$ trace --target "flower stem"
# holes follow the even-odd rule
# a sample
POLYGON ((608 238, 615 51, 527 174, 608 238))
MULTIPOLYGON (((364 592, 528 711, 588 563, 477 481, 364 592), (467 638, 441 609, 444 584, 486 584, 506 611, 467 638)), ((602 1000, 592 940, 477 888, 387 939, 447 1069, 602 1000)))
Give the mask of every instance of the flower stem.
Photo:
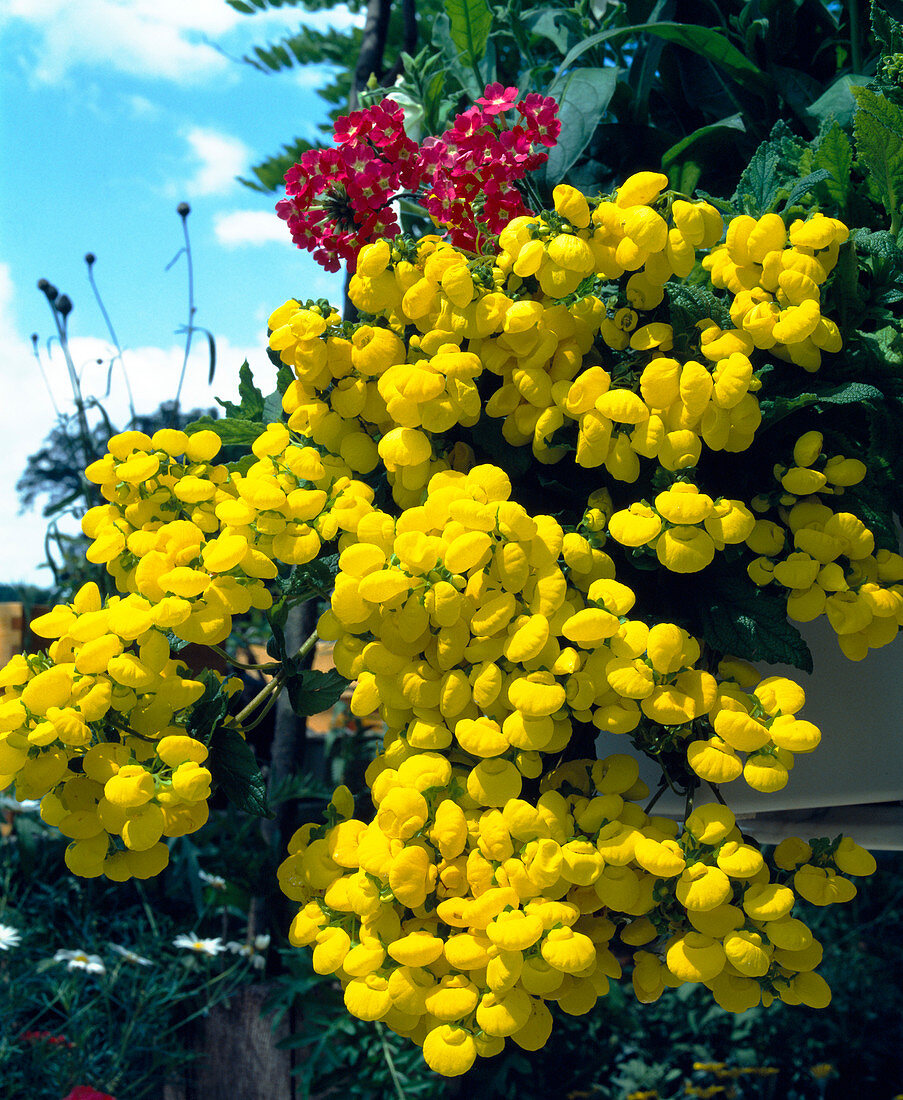
MULTIPOLYGON (((239 725, 263 703, 280 692, 285 683, 287 676, 284 664, 270 682, 265 685, 261 690, 238 714, 234 716, 233 723, 239 725)), ((311 650, 319 639, 319 635, 315 629, 312 633, 292 656, 292 660, 303 659, 311 650)))

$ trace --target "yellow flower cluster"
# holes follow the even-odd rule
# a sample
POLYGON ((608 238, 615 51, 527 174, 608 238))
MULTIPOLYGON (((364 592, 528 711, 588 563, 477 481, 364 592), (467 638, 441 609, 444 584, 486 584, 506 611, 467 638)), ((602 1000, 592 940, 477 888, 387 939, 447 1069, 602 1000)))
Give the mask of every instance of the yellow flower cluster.
MULTIPOLYGON (((814 430, 799 438, 794 448, 794 465, 775 467, 775 478, 782 489, 775 495, 775 519, 759 518, 746 538, 746 545, 758 555, 746 568, 751 579, 761 587, 773 582, 789 590, 786 607, 791 620, 808 623, 825 614, 844 653, 851 660, 862 660, 870 650, 893 642, 903 622, 903 556, 885 549, 875 549, 875 538, 867 526, 851 512, 835 512, 825 500, 862 481, 867 470, 861 461, 840 456, 827 457, 822 453, 823 436, 814 430)), ((770 509, 769 497, 752 502, 761 513, 770 509)))
POLYGON ((723 551, 726 546, 743 544, 755 528, 756 518, 742 501, 721 498, 714 500, 691 483, 678 482, 657 495, 651 505, 643 501, 633 503, 613 514, 608 521, 607 531, 619 544, 632 548, 648 546, 654 552, 659 563, 671 572, 688 573, 701 571, 713 561, 716 551, 723 551))
POLYGON ((821 352, 838 352, 842 346, 838 326, 820 313, 821 288, 836 264, 840 246, 850 236, 847 227, 836 219, 817 213, 807 220, 797 219, 787 228, 781 215, 771 212, 757 219, 745 214, 731 220, 724 243, 713 249, 702 261, 715 287, 728 289, 733 296, 730 319, 749 340, 749 351, 756 347, 814 372, 821 366, 821 352))
POLYGON ((820 857, 802 840, 782 843, 771 870, 757 849, 744 842, 729 808, 713 803, 691 812, 682 831, 669 819, 649 816, 638 807, 637 762, 626 756, 573 761, 546 775, 536 800, 519 797, 521 787, 496 770, 472 782, 473 771, 457 755, 413 750, 402 737, 389 735, 386 751, 370 768, 376 817, 368 824, 353 817, 353 800, 345 787, 334 793, 329 826, 300 828, 278 873, 282 890, 301 905, 289 932, 294 945, 312 945, 314 970, 340 978, 348 1011, 363 1020, 377 1020, 420 1045, 428 1066, 445 1077, 466 1073, 478 1058, 500 1054, 509 1038, 528 1051, 544 1045, 553 1025, 547 1002, 572 1015, 588 1013, 622 971, 610 945, 615 936, 635 951, 631 984, 639 1001, 655 1001, 668 986, 702 982, 725 1009, 736 1012, 773 1000, 824 1008, 831 992, 816 970, 823 950, 804 922, 791 915, 797 894, 822 905, 851 898, 856 888, 843 874, 871 874, 873 859, 848 838, 820 857))
MULTIPOLYGON (((555 211, 515 218, 500 234, 497 254, 473 258, 431 235, 414 244, 381 240, 362 249, 349 297, 368 317, 353 325, 341 325, 337 315, 290 300, 270 316, 270 346, 298 375, 283 399, 289 427, 336 453, 361 475, 384 463, 397 504, 413 507, 433 473, 459 463, 442 438, 455 426, 474 427, 483 415, 502 420, 502 436, 513 446, 529 445, 538 461, 555 464, 571 451, 582 468, 604 467, 614 480, 635 482, 645 457, 673 472, 695 467, 703 448, 736 452, 748 449, 761 420, 751 355, 758 346, 743 326, 724 330, 708 318, 699 324, 698 358, 681 361, 665 354, 673 347, 673 326, 658 321, 638 326, 640 312, 660 305, 667 280, 691 273, 699 250, 711 249, 723 231, 722 218, 710 204, 662 197, 666 176, 642 171, 626 181, 611 199, 589 200, 571 186, 559 185, 554 192, 555 211), (597 340, 613 352, 629 355, 616 370, 593 349, 597 340), (600 297, 603 285, 628 276, 614 296, 600 297)), ((808 347, 809 333, 795 337, 791 317, 804 306, 785 303, 779 351, 808 347)), ((782 252, 785 233, 776 256, 787 256, 782 285, 813 277, 797 272, 805 246, 798 243, 782 252)), ((821 222, 815 219, 793 226, 792 240, 820 239, 821 222)), ((823 283, 837 242, 812 261, 823 283)), ((742 217, 727 228, 733 249, 748 229, 742 217)), ((832 232, 840 239, 840 223, 830 222, 832 232)), ((818 333, 833 323, 820 317, 818 333)), ((789 292, 776 287, 779 304, 789 292)))
POLYGON ((800 716, 805 699, 799 685, 727 657, 720 664, 679 624, 645 620, 607 550, 681 575, 701 572, 720 554, 746 561, 753 581, 784 585, 792 618, 827 614, 850 657, 890 640, 903 620, 903 557, 878 550, 862 521, 825 503, 865 476, 861 462, 824 456, 818 432, 799 440, 791 464, 775 468, 778 490, 747 504, 705 492, 703 448, 736 454, 749 448, 762 421, 754 359, 764 349, 813 371, 841 342, 819 299, 847 228, 819 214, 786 228, 778 215, 733 218, 726 230, 716 208, 665 192, 666 176, 641 171, 608 197, 591 200, 564 184, 554 190, 554 210, 512 220, 486 255, 471 256, 436 237, 375 242, 362 250, 348 291, 362 318, 345 324, 331 307, 288 301, 270 316, 270 346, 295 373, 282 398, 286 422, 263 426, 241 463, 216 462, 223 444, 215 430, 120 433, 86 473, 106 500, 83 517, 89 560, 105 566, 120 594, 104 602, 93 584, 34 624, 48 653, 14 658, 0 673, 0 786, 40 800, 42 817, 71 839, 66 862, 75 873, 123 878, 156 874, 169 858, 165 839, 195 830, 206 820, 211 774, 191 710, 206 690, 171 653, 170 639, 218 646, 232 633, 234 615, 271 608, 275 586, 336 542, 339 570, 318 634, 333 641, 336 669, 355 684, 349 708, 358 717, 378 712, 387 726, 382 752, 365 773, 375 811, 371 822, 357 819, 348 789, 336 790, 324 826, 298 829, 278 874, 283 891, 300 905, 290 939, 313 948, 314 970, 340 978, 349 1012, 413 1038, 434 1071, 454 1077, 512 1041, 530 1051, 544 1044, 553 1024, 548 1002, 575 1016, 589 1011, 622 971, 610 944, 633 953, 632 984, 641 1002, 684 982, 702 983, 732 1012, 773 1000, 825 1006, 831 994, 815 971, 822 949, 792 910, 798 896, 818 906, 852 898, 850 875, 871 874, 875 862, 851 840, 783 843, 770 863, 741 834, 725 805, 699 806, 682 825, 639 807, 649 792, 631 755, 591 760, 598 731, 626 735, 686 791, 740 779, 762 793, 784 787, 796 753, 815 750, 821 732, 800 716), (545 465, 573 459, 582 518, 534 514, 513 498, 510 476, 482 458, 498 434, 545 465), (687 279, 701 261, 716 289, 729 292, 732 329, 705 317, 688 333, 640 316, 663 303, 669 279, 687 279), (648 502, 623 489, 645 472, 654 477, 648 502))
POLYGON ((208 748, 185 732, 185 719, 192 705, 204 694, 204 683, 186 677, 184 665, 172 658, 166 632, 171 626, 170 605, 165 599, 153 606, 139 596, 114 597, 103 604, 97 585, 88 582, 69 605, 59 605, 30 624, 36 635, 53 640, 46 653, 13 657, 0 673, 0 790, 14 782, 18 799, 40 799, 41 818, 71 839, 64 856, 70 871, 87 878, 102 875, 117 880, 155 876, 167 865, 170 851, 161 838, 190 834, 207 822, 211 775, 204 765, 208 748))
POLYGON ((353 527, 360 512, 368 509, 374 493, 367 485, 351 479, 343 460, 294 443, 284 424, 270 424, 251 446, 256 460, 244 473, 211 463, 223 444, 215 432, 205 429, 190 436, 179 430, 161 429, 151 437, 135 430, 111 437, 108 454, 87 468, 87 478, 99 485, 107 503, 88 510, 82 521, 83 532, 94 540, 86 553, 89 561, 103 563, 121 592, 132 593, 141 607, 164 610, 167 627, 186 643, 219 644, 232 632, 232 615, 270 607, 273 599, 265 584, 277 576, 278 564, 295 565, 312 561, 340 529, 353 527))
POLYGON ((706 739, 698 738, 686 745, 687 760, 693 771, 701 778, 711 783, 729 783, 742 776, 750 787, 764 793, 774 792, 786 786, 796 753, 810 753, 820 744, 821 734, 815 724, 796 717, 806 701, 803 689, 789 678, 774 676, 760 679, 759 674, 744 662, 728 660, 723 662, 720 670, 726 681, 719 686, 708 716, 711 736, 706 739), (747 754, 744 763, 738 753, 747 754))
POLYGON ((320 619, 319 634, 335 641, 334 658, 340 673, 358 682, 349 706, 360 717, 375 711, 416 750, 456 749, 500 769, 518 783, 517 773, 539 775, 542 754, 559 753, 573 738, 574 722, 615 733, 632 733, 644 718, 659 725, 683 727, 711 713, 719 699, 716 677, 696 667, 700 645, 676 624, 652 625, 626 618, 636 599, 631 588, 615 579, 612 559, 578 532, 565 532, 552 516, 532 516, 510 499, 511 483, 502 469, 484 464, 465 474, 450 470, 432 477, 423 506, 406 510, 398 520, 376 510, 363 517, 355 535, 345 535, 330 609, 320 619))

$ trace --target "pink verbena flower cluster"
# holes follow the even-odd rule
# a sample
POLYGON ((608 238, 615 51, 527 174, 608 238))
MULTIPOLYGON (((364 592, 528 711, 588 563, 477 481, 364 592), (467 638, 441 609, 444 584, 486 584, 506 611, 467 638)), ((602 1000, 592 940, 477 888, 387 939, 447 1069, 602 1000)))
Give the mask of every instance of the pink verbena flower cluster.
POLYGON ((286 198, 277 204, 277 214, 287 222, 295 244, 312 252, 316 260, 329 271, 337 271, 343 260, 353 272, 359 248, 378 237, 394 238, 401 230, 391 203, 403 190, 415 197, 456 246, 477 251, 483 236, 498 233, 512 217, 529 212, 514 184, 545 161, 548 155, 541 147, 554 146, 561 128, 556 101, 533 92, 517 103, 517 89, 491 84, 471 108, 456 117, 454 126, 439 138, 429 137, 419 146, 404 134, 404 109, 390 99, 340 118, 335 125, 336 148, 307 151, 286 175, 286 198), (515 108, 518 120, 510 127, 503 116, 515 108))

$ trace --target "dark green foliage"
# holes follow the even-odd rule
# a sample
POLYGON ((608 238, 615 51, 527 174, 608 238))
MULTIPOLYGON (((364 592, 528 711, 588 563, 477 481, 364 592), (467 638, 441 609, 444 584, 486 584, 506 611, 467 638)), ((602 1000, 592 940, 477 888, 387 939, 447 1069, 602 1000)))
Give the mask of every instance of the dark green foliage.
POLYGON ((236 729, 219 723, 213 730, 209 743, 210 754, 206 762, 215 782, 236 809, 253 815, 265 817, 270 815, 266 794, 266 787, 252 748, 236 729))
POLYGON ((325 672, 307 668, 296 668, 288 682, 288 689, 293 709, 298 716, 305 717, 322 713, 332 708, 349 685, 349 681, 334 669, 325 672))

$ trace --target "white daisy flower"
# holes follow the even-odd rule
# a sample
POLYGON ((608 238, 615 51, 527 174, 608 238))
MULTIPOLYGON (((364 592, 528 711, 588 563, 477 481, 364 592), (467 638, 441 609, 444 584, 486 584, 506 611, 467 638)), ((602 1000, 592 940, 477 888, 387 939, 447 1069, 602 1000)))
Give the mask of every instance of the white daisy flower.
POLYGON ((226 880, 221 876, 210 874, 202 870, 198 872, 200 880, 206 885, 217 891, 225 890, 227 885, 226 880))
POLYGON ((154 965, 152 961, 145 958, 125 947, 111 943, 110 946, 112 950, 118 954, 125 960, 138 965, 149 966, 154 965))
POLYGON ((268 948, 270 941, 270 935, 258 935, 250 942, 241 943, 234 941, 230 941, 225 945, 228 951, 250 959, 252 966, 257 969, 263 969, 265 965, 263 954, 268 948))
POLYGON ((17 947, 21 942, 21 934, 16 928, 4 924, 0 924, 0 950, 8 950, 13 947, 17 947))
POLYGON ((173 941, 175 947, 192 951, 198 954, 204 954, 214 956, 226 950, 221 938, 201 939, 195 933, 178 935, 173 941))
POLYGON ((53 962, 66 962, 68 970, 83 969, 91 973, 105 974, 106 968, 100 956, 89 954, 81 950, 58 950, 53 958, 53 962))

